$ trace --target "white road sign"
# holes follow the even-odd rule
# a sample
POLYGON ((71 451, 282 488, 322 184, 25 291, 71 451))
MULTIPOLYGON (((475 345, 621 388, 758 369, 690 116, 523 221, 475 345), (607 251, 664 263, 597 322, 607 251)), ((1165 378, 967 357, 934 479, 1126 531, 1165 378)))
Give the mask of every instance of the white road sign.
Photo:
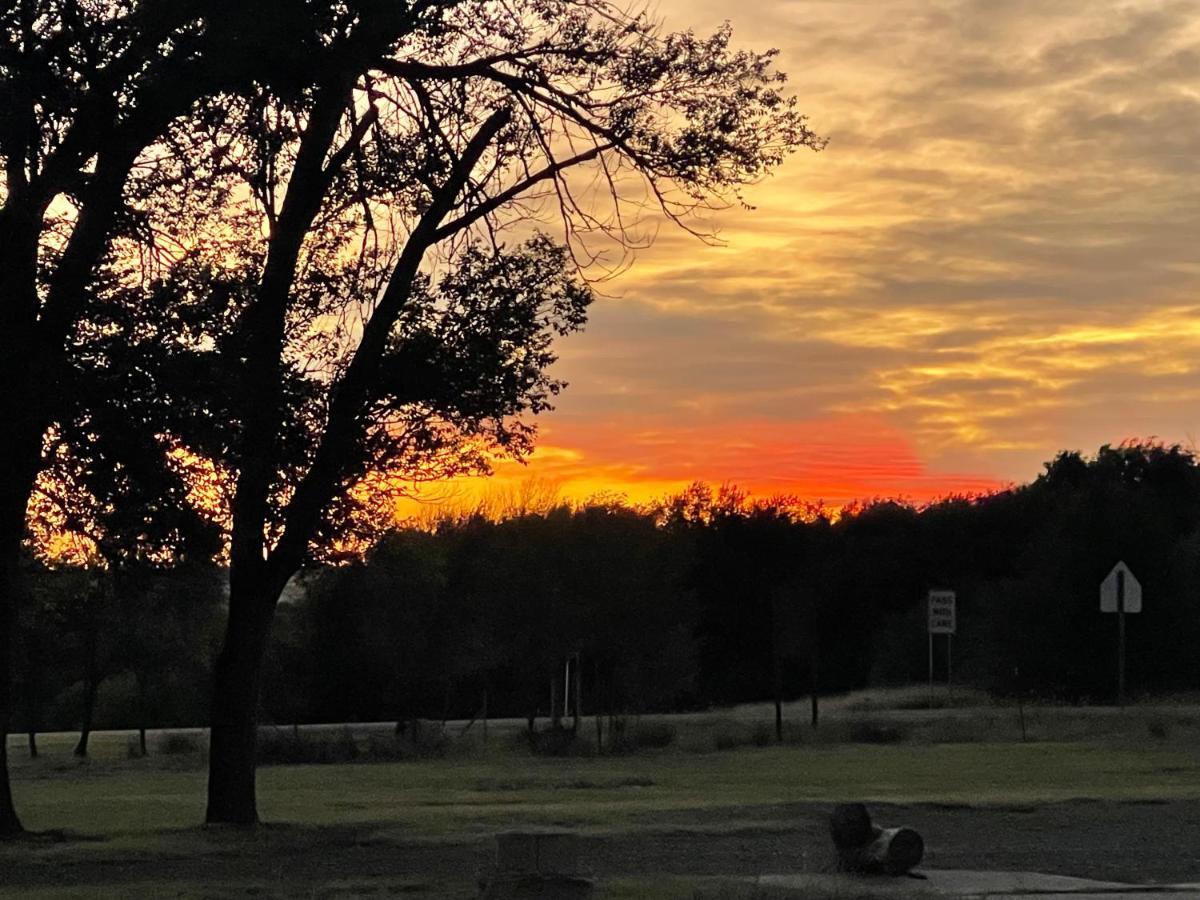
POLYGON ((930 634, 954 634, 956 630, 956 596, 955 591, 933 590, 928 593, 928 629, 930 634))
POLYGON ((1102 612, 1119 612, 1119 599, 1123 599, 1123 607, 1125 613, 1139 613, 1142 608, 1142 592, 1140 584, 1124 562, 1118 562, 1102 582, 1100 588, 1100 608, 1102 612))

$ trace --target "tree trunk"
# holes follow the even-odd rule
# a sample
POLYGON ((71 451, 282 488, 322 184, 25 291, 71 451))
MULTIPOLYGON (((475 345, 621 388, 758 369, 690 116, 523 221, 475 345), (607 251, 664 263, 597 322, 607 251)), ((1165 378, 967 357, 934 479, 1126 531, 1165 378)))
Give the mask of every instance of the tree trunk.
POLYGON ((814 729, 818 727, 819 715, 819 657, 815 644, 810 653, 810 687, 811 709, 811 725, 814 729))
POLYGON ((83 714, 79 739, 73 751, 75 756, 82 758, 87 757, 95 703, 98 686, 95 679, 88 679, 85 688, 83 714))
MULTIPOLYGON (((405 735, 409 725, 410 716, 409 711, 412 705, 406 691, 400 689, 394 699, 396 718, 394 735, 397 739, 405 735)), ((404 684, 403 679, 397 677, 397 684, 404 684)))
POLYGON ((610 666, 608 688, 607 716, 608 722, 608 738, 610 750, 614 748, 616 732, 614 722, 617 703, 616 691, 617 675, 617 666, 615 662, 610 666))
POLYGON ((256 775, 257 717, 264 653, 275 606, 282 588, 270 590, 254 582, 246 583, 231 572, 229 617, 223 646, 215 667, 210 728, 210 741, 207 824, 257 825, 256 775))
POLYGON ((26 710, 25 714, 28 750, 31 759, 38 759, 37 733, 40 723, 40 709, 41 705, 40 696, 40 671, 33 667, 27 677, 26 688, 26 710))
POLYGON ((595 714, 596 747, 598 753, 603 753, 603 729, 602 706, 598 699, 603 696, 601 686, 599 663, 597 659, 593 659, 593 694, 597 701, 595 705, 595 714))
POLYGON ((0 840, 18 836, 24 831, 12 800, 7 758, 7 740, 14 713, 13 670, 13 636, 17 619, 19 557, 25 530, 25 515, 28 499, 40 462, 41 430, 32 418, 26 405, 17 397, 22 383, 29 378, 27 349, 11 346, 22 338, 12 328, 0 348, 0 376, 7 385, 0 403, 0 420, 6 424, 6 439, 0 446, 0 463, 5 474, 0 480, 0 840))
POLYGON ((488 707, 489 695, 489 682, 485 677, 482 699, 482 739, 485 746, 488 742, 489 722, 489 711, 488 707))
MULTIPOLYGON (((11 793, 7 754, 8 737, 12 715, 12 627, 15 622, 15 604, 16 560, 20 545, 17 539, 11 555, 6 557, 0 565, 4 580, 0 587, 0 636, 0 839, 21 835, 24 830, 15 809, 11 793)), ((7 550, 8 546, 0 545, 0 552, 7 550)))
POLYGON ((140 753, 143 758, 148 755, 147 742, 147 701, 144 675, 134 674, 138 690, 139 742, 140 753))
MULTIPOLYGON (((283 352, 286 336, 288 304, 303 240, 319 211, 323 195, 335 168, 324 168, 356 80, 352 69, 333 71, 320 87, 297 153, 281 212, 272 230, 261 281, 246 320, 244 353, 248 356, 241 387, 244 428, 240 443, 240 464, 232 510, 229 616, 224 644, 215 667, 211 727, 207 822, 243 825, 257 824, 255 769, 258 707, 264 655, 275 607, 289 577, 301 566, 322 510, 337 489, 343 444, 355 433, 347 423, 330 438, 331 423, 310 467, 288 503, 283 531, 273 550, 267 547, 264 535, 270 512, 270 493, 279 463, 280 418, 283 411, 283 352)), ((344 372, 331 401, 336 405, 347 387, 344 372)), ((359 397, 347 401, 358 414, 359 397)))
POLYGON ((573 720, 572 729, 573 733, 578 733, 580 721, 582 716, 582 657, 577 653, 574 658, 574 665, 571 670, 574 677, 573 688, 574 695, 573 700, 573 720))
POLYGON ((782 682, 782 671, 778 638, 773 632, 771 645, 773 693, 774 701, 775 729, 776 743, 783 743, 782 682))
POLYGON ((88 755, 88 745, 92 728, 95 703, 99 685, 98 658, 98 639, 93 630, 89 637, 86 651, 88 655, 85 672, 83 706, 81 727, 79 740, 74 750, 74 755, 85 759, 88 755))
POLYGON ((559 707, 559 701, 557 673, 553 673, 550 679, 550 699, 551 725, 552 729, 557 730, 561 724, 561 719, 559 707))
MULTIPOLYGON (((12 534, 0 535, 0 840, 22 835, 24 831, 13 802, 9 776, 7 747, 12 718, 13 702, 12 677, 13 629, 16 619, 16 572, 20 541, 19 531, 15 540, 4 540, 12 534)), ((34 741, 30 749, 37 747, 34 741)), ((23 514, 20 518, 23 528, 23 514)))
POLYGON ((257 703, 261 668, 254 646, 241 636, 230 634, 215 667, 210 734, 210 757, 206 822, 210 824, 255 825, 258 821, 256 790, 257 703))
POLYGON ((0 726, 0 770, 4 771, 3 777, 0 781, 0 839, 5 839, 20 835, 25 831, 16 812, 13 802, 8 774, 8 757, 7 750, 8 724, 7 719, 0 726))

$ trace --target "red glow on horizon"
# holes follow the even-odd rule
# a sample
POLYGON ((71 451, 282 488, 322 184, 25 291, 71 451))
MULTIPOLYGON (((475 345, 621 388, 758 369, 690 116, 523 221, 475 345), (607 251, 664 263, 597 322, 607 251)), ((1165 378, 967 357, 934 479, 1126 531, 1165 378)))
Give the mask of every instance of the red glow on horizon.
POLYGON ((754 420, 657 428, 645 422, 557 422, 543 429, 537 450, 527 464, 501 463, 491 479, 460 479, 426 494, 435 503, 466 504, 489 493, 509 491, 532 479, 555 488, 560 499, 579 501, 599 495, 623 495, 634 503, 674 495, 693 482, 735 485, 756 497, 792 496, 833 508, 870 499, 897 499, 919 504, 955 495, 977 495, 1001 490, 1008 484, 992 476, 930 470, 906 436, 876 417, 843 417, 796 422, 754 420))

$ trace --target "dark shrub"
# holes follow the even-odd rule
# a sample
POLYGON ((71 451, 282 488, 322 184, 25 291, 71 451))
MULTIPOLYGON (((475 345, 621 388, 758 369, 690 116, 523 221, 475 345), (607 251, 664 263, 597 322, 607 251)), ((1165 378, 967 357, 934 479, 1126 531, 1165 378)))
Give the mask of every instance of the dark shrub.
POLYGON ((722 751, 736 749, 752 742, 751 737, 745 729, 733 723, 724 723, 717 727, 713 734, 713 741, 715 749, 722 751))
POLYGON ((629 753, 647 749, 660 749, 670 746, 676 739, 676 730, 674 726, 664 722, 636 722, 631 727, 622 720, 616 720, 624 724, 618 729, 615 721, 610 746, 611 751, 615 753, 629 753))
POLYGON ((535 755, 558 756, 567 756, 584 754, 590 752, 590 746, 570 729, 560 727, 552 728, 542 731, 524 732, 524 738, 528 743, 529 748, 535 755))
POLYGON ((376 734, 369 735, 362 756, 365 761, 380 762, 400 761, 414 759, 442 758, 447 755, 454 746, 449 734, 439 728, 423 728, 415 733, 391 736, 376 734))
POLYGON ((891 723, 867 721, 852 723, 849 730, 849 741, 857 743, 886 744, 898 743, 904 741, 908 736, 907 728, 898 723, 891 723))
POLYGON ((661 749, 674 743, 676 736, 676 727, 664 722, 639 722, 633 732, 638 748, 661 749))
POLYGON ((202 752, 203 746, 201 739, 195 735, 180 733, 167 733, 159 737, 156 744, 157 752, 163 755, 183 755, 198 754, 202 752))
POLYGON ((765 747, 777 743, 777 739, 774 726, 766 723, 758 723, 754 728, 752 735, 752 743, 757 747, 765 747))
POLYGON ((264 765, 333 764, 353 761, 359 757, 358 745, 349 729, 344 728, 335 733, 302 735, 293 731, 268 730, 260 731, 258 744, 257 761, 264 765))

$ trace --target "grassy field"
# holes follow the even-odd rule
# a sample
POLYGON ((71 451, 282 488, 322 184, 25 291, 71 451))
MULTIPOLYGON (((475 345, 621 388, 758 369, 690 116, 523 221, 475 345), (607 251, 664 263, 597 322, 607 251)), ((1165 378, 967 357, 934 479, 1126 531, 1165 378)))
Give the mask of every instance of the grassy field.
MULTIPOLYGON (((647 854, 640 871, 603 879, 604 897, 691 897, 713 874, 656 874, 656 845, 671 841, 703 847, 706 840, 744 833, 749 841, 781 834, 794 843, 799 812, 847 800, 894 804, 938 804, 948 808, 1038 808, 1061 801, 1200 801, 1200 741, 1192 740, 1200 712, 1188 704, 1154 705, 1122 711, 1043 708, 1028 711, 1027 742, 995 739, 1001 721, 1008 729, 1013 711, 974 699, 974 705, 934 711, 912 708, 907 694, 858 696, 832 705, 819 735, 793 729, 785 746, 758 746, 763 708, 671 718, 675 733, 670 747, 623 756, 534 757, 497 726, 487 747, 463 741, 445 758, 398 762, 264 767, 260 773, 260 812, 273 825, 254 834, 202 829, 204 776, 202 752, 153 753, 163 739, 154 735, 149 758, 129 758, 126 734, 97 734, 92 760, 81 763, 70 755, 73 735, 44 736, 39 760, 24 759, 19 738, 12 741, 16 798, 28 828, 64 836, 0 848, 0 864, 21 886, 0 891, 0 896, 245 896, 249 893, 314 896, 469 896, 491 834, 504 829, 537 825, 569 827, 597 841, 647 854), (713 735, 740 727, 748 745, 715 751, 713 735)), ((831 896, 828 884, 813 895, 831 896)))
MULTIPOLYGON (((625 829, 651 817, 692 810, 729 810, 803 802, 855 800, 896 803, 1021 804, 1071 799, 1200 799, 1200 753, 1176 746, 1119 747, 1101 743, 1068 743, 915 745, 753 748, 693 755, 665 752, 614 758, 523 758, 508 753, 401 763, 266 767, 259 774, 260 811, 266 820, 320 826, 351 825, 393 828, 405 834, 439 838, 485 834, 516 825, 564 825, 584 829, 625 829)), ((15 783, 16 797, 28 827, 38 830, 63 829, 82 835, 142 841, 165 830, 195 826, 203 815, 204 773, 199 769, 166 772, 147 759, 145 765, 59 764, 15 783)))

